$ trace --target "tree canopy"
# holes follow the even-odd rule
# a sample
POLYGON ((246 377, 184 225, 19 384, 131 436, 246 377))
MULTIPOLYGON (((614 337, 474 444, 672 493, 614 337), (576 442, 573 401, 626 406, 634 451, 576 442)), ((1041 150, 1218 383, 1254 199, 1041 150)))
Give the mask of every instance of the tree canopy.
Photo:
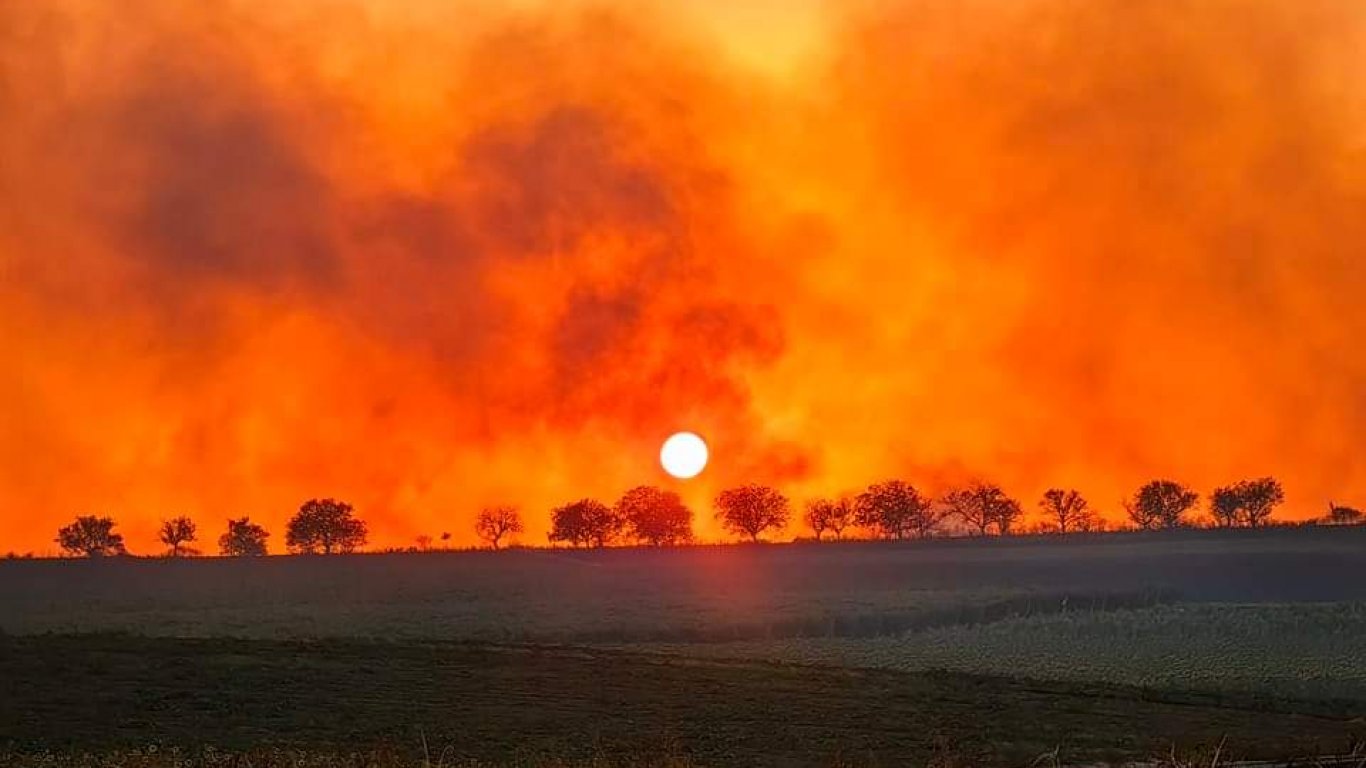
POLYGON ((1198 494, 1178 482, 1163 479, 1149 482, 1139 489, 1132 500, 1125 502, 1126 510, 1130 518, 1138 528, 1145 530, 1178 528, 1186 524, 1185 513, 1195 506, 1199 498, 1198 494))
POLYGON ((738 536, 745 536, 756 543, 764 531, 771 529, 781 529, 786 526, 790 516, 789 500, 776 489, 762 485, 752 484, 723 490, 715 500, 716 517, 726 531, 738 536))
POLYGON ((842 538, 843 531, 851 525, 855 524, 857 516, 855 502, 846 496, 833 499, 820 498, 808 502, 804 516, 804 521, 819 541, 826 531, 833 533, 836 539, 842 538))
POLYGON ((616 513, 634 540, 656 546, 677 544, 692 540, 692 514, 677 493, 650 486, 639 486, 626 492, 616 504, 616 513))
POLYGON ((321 553, 327 554, 352 552, 366 544, 368 532, 365 522, 355 517, 353 506, 330 498, 309 500, 302 505, 299 511, 288 523, 286 533, 286 544, 292 551, 309 554, 321 553))
POLYGON ((565 542, 575 546, 604 547, 618 538, 624 527, 624 522, 616 513, 614 509, 597 500, 585 498, 565 505, 552 510, 552 526, 548 537, 551 542, 565 542))
POLYGON ((162 522, 158 532, 158 540, 170 548, 169 555, 173 557, 178 557, 184 554, 193 554, 194 550, 189 549, 185 545, 197 540, 197 527, 193 520, 183 515, 162 522))
POLYGON ((899 539, 930 536, 942 520, 942 516, 928 497, 922 495, 912 484, 899 480, 890 480, 872 485, 857 497, 855 504, 857 523, 885 538, 899 539))
POLYGON ((237 519, 230 519, 227 524, 227 530, 218 540, 219 548, 222 555, 235 557, 256 556, 263 556, 267 554, 267 540, 270 534, 262 526, 252 523, 248 517, 237 519))
POLYGON ((64 551, 70 554, 89 557, 99 557, 126 554, 122 535, 114 531, 115 523, 111 517, 92 516, 79 516, 70 524, 59 529, 56 542, 64 551))
POLYGON ((508 506, 495 506, 482 509, 478 514, 475 525, 476 534, 494 549, 499 549, 502 541, 507 536, 519 534, 524 531, 524 525, 520 513, 516 507, 508 506))
POLYGON ((1049 524, 1056 527, 1057 532, 1065 534, 1070 532, 1091 530, 1096 525, 1096 518, 1089 506, 1089 502, 1076 490, 1053 488, 1046 491, 1039 502, 1039 506, 1049 524))
POLYGON ((1000 535, 1008 535, 1016 520, 1022 515, 1023 511, 1019 503, 1008 495, 998 486, 990 484, 978 484, 952 491, 945 495, 943 501, 949 510, 981 535, 986 535, 993 526, 1000 535))

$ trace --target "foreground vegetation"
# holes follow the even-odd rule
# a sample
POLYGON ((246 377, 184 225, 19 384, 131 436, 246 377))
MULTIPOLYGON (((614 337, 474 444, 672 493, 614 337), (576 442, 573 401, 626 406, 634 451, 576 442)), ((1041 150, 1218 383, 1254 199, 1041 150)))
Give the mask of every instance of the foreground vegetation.
POLYGON ((661 652, 721 658, 739 658, 908 671, 947 670, 1082 682, 1097 681, 1166 690, 1189 689, 1230 692, 1266 693, 1331 700, 1366 701, 1366 603, 1297 605, 1167 605, 1136 610, 1073 610, 1010 616, 997 621, 926 628, 887 637, 863 638, 812 637, 720 643, 652 646, 661 652))
POLYGON ((258 767, 298 754, 300 765, 421 765, 423 741, 448 765, 1021 765, 1055 752, 1061 764, 1085 764, 1229 745, 1228 758, 1339 753, 1366 735, 1366 663, 1359 645, 1366 623, 1366 530, 1290 528, 802 545, 481 552, 277 558, 0 561, 0 762, 165 768, 165 754, 258 767))
POLYGON ((307 558, 0 562, 0 630, 12 633, 116 631, 158 635, 282 638, 357 637, 523 642, 717 641, 812 636, 873 636, 954 623, 979 623, 1012 615, 1094 606, 1098 610, 1177 602, 1259 603, 1313 601, 1366 601, 1366 581, 1349 575, 1366 571, 1366 529, 1331 531, 1309 528, 1232 531, 1189 531, 1007 539, 654 549, 445 553, 307 558))
POLYGON ((1053 683, 985 676, 703 661, 576 648, 500 647, 443 644, 149 639, 121 636, 46 637, 0 639, 0 675, 7 689, 0 701, 0 744, 19 754, 111 752, 153 744, 234 751, 273 748, 321 752, 384 746, 408 760, 420 759, 424 740, 453 762, 630 761, 641 755, 668 755, 705 765, 924 764, 949 751, 976 765, 1019 765, 1056 750, 1065 764, 1132 758, 1226 743, 1237 746, 1234 756, 1274 757, 1349 752, 1363 710, 1344 712, 1313 702, 1172 692, 1164 694, 1123 686, 1053 683))
MULTIPOLYGON (((453 758, 445 750, 416 758, 394 749, 341 753, 320 750, 276 749, 230 752, 208 749, 190 753, 155 746, 122 752, 76 755, 42 753, 25 755, 0 753, 0 764, 16 768, 701 768, 702 764, 684 756, 650 755, 620 758, 597 757, 583 760, 540 758, 494 763, 453 758)), ((1148 759, 1108 764, 1137 768, 1280 768, 1293 765, 1308 768, 1366 768, 1366 749, 1358 747, 1351 753, 1340 755, 1309 755, 1273 766, 1263 761, 1241 762, 1228 759, 1228 745, 1222 744, 1179 753, 1175 749, 1148 759)), ((914 768, 971 768, 976 765, 972 758, 964 757, 946 748, 914 768)), ((1057 751, 1040 755, 1028 763, 1033 768, 1065 768, 1057 751)), ((830 768, 847 768, 860 762, 841 757, 826 764, 830 768)))

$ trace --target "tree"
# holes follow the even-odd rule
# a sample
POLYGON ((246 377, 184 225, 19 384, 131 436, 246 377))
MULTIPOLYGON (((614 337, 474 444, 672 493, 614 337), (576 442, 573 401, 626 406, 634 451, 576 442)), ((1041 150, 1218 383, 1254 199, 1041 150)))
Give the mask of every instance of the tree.
POLYGON ((837 540, 843 537, 841 532, 856 521, 856 503, 845 496, 837 499, 814 499, 807 504, 804 521, 819 541, 826 530, 832 532, 837 540))
POLYGON ((575 546, 586 546, 603 547, 615 540, 622 532, 624 524, 611 507, 592 499, 582 499, 552 510, 552 528, 548 537, 551 542, 567 542, 575 546))
POLYGON ((1271 477, 1240 481, 1232 485, 1216 489, 1210 496, 1210 512, 1219 527, 1230 527, 1242 525, 1249 527, 1258 527, 1266 524, 1274 510, 1284 499, 1283 489, 1278 481, 1271 477))
POLYGON ((722 491, 715 500, 716 516, 726 530, 735 535, 748 536, 753 543, 759 541, 759 535, 769 529, 781 529, 787 525, 790 515, 789 500, 776 489, 760 485, 746 485, 722 491))
POLYGON ((500 548, 500 543, 505 537, 522 533, 525 528, 519 512, 514 506, 496 506, 482 509, 478 514, 475 525, 475 530, 478 536, 489 544, 495 550, 500 548))
POLYGON ((353 508, 350 504, 330 499, 313 499, 304 503, 297 514, 287 523, 286 544, 292 551, 308 554, 350 553, 367 543, 368 531, 365 522, 355 517, 353 508))
POLYGON ((110 517, 78 516, 72 524, 59 529, 56 543, 69 554, 90 557, 99 557, 126 554, 122 535, 114 532, 115 521, 110 517))
POLYGON ((1242 509, 1242 498, 1235 488, 1231 486, 1217 488, 1211 493, 1209 505, 1211 515, 1217 527, 1227 528, 1239 525, 1242 509))
POLYGON ((1141 529, 1145 530, 1178 528, 1186 524, 1182 516, 1198 502, 1198 494, 1179 483, 1169 480, 1154 480, 1141 487, 1132 500, 1125 502, 1125 508, 1131 520, 1141 529))
POLYGON ((1015 522, 1024 512, 1017 501, 1007 495, 999 486, 988 484, 977 484, 967 488, 955 490, 945 495, 943 501, 950 512, 985 536, 994 525, 1000 535, 1008 535, 1015 522))
POLYGON ((1077 490, 1052 488, 1046 491, 1038 504, 1050 523, 1056 525, 1059 533, 1066 534, 1070 532, 1090 530, 1094 525, 1095 519, 1087 501, 1077 490))
POLYGON ((914 536, 923 538, 931 535, 943 517, 928 498, 920 494, 914 486, 901 480, 891 480, 874 484, 856 498, 856 522, 886 538, 902 539, 914 536))
POLYGON ((1261 527, 1268 523, 1276 507, 1284 502, 1284 490, 1278 480, 1270 476, 1261 478, 1241 481, 1234 486, 1242 502, 1241 521, 1249 527, 1261 527))
POLYGON ((1327 522, 1334 525, 1352 525, 1361 524, 1364 516, 1361 511, 1351 507, 1338 505, 1329 503, 1330 510, 1326 519, 1327 522))
POLYGON ((169 520, 163 521, 159 530, 158 537, 161 542, 171 548, 169 553, 171 557, 177 557, 184 553, 192 554, 196 551, 182 546, 197 539, 197 529, 195 523, 188 516, 179 516, 169 520))
POLYGON ((692 539, 692 514, 676 493, 649 486, 640 486, 627 491, 617 503, 615 512, 635 540, 656 546, 678 544, 692 539))
POLYGON ((262 526, 252 523, 247 516, 239 519, 228 519, 226 532, 218 539, 220 551, 224 556, 238 557, 263 556, 267 554, 267 541, 269 534, 262 526))

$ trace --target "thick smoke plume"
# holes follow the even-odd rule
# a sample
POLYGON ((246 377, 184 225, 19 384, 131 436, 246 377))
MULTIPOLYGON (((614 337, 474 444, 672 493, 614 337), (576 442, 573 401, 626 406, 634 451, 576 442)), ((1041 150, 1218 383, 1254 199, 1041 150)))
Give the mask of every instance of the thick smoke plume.
POLYGON ((302 499, 334 495, 354 502, 384 545, 446 530, 465 543, 480 505, 522 504, 540 541, 548 506, 588 494, 610 500, 636 483, 667 483, 654 462, 659 441, 675 428, 697 429, 711 440, 716 463, 682 491, 711 537, 709 497, 731 482, 775 482, 796 498, 903 476, 932 493, 968 479, 991 479, 1029 500, 1051 484, 1076 485, 1114 516, 1120 495, 1157 474, 1205 488, 1244 476, 1279 475, 1289 490, 1288 515, 1316 516, 1328 501, 1366 503, 1366 360, 1359 343, 1366 331, 1366 11, 1353 0, 907 1, 801 10, 814 37, 782 66, 757 67, 772 37, 726 36, 714 25, 637 4, 438 10, 423 2, 100 3, 60 0, 0 6, 0 550, 45 549, 60 522, 81 511, 119 516, 132 546, 148 548, 158 519, 189 512, 202 523, 248 514, 277 530, 302 499))

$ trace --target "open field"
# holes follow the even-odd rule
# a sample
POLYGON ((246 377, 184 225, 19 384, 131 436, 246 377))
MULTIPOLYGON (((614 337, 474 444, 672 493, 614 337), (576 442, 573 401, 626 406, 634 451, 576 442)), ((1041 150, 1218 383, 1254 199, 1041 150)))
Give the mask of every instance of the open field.
POLYGON ((0 630, 11 633, 113 631, 182 636, 233 636, 271 638, 352 637, 558 642, 676 640, 726 640, 778 636, 881 635, 930 624, 955 624, 1060 608, 1065 597, 1071 607, 1105 609, 1176 601, 1237 603, 1366 601, 1366 552, 1366 527, 1350 529, 1311 528, 939 541, 599 550, 553 550, 205 560, 123 559, 104 561, 0 561, 0 630), (1004 615, 988 608, 1004 603, 1004 615))
POLYGON ((656 644, 648 647, 661 653, 714 658, 749 659, 901 671, 948 670, 1055 680, 1094 681, 1168 690, 1182 689, 1248 693, 1271 692, 1293 697, 1366 701, 1366 603, 1234 605, 1212 604, 1166 605, 1136 610, 1078 611, 1012 617, 983 624, 944 626, 874 638, 810 637, 703 644, 656 644))
POLYGON ((126 751, 155 743, 164 749, 303 750, 309 757, 390 750, 399 765, 417 758, 422 739, 452 760, 510 763, 749 765, 928 764, 951 753, 960 764, 1020 765, 1056 748, 1069 764, 1139 758, 1227 742, 1234 756, 1274 757, 1344 752, 1366 733, 1366 530, 1278 530, 924 542, 396 555, 228 560, 7 561, 0 570, 0 755, 126 751))
POLYGON ((11 638, 0 644, 0 675, 9 687, 0 711, 6 738, 21 747, 79 749, 206 743, 231 750, 270 742, 303 749, 383 743, 413 753, 423 737, 453 757, 492 760, 551 756, 576 759, 654 754, 682 755, 701 764, 831 764, 839 757, 858 764, 923 763, 950 745, 954 753, 992 764, 1019 764, 1058 747, 1069 760, 1089 761, 1219 743, 1225 737, 1246 754, 1269 756, 1344 751, 1352 731, 1342 714, 1287 704, 1267 708, 1235 699, 1182 695, 1158 696, 1116 686, 1047 684, 959 674, 872 671, 674 659, 568 648, 510 648, 338 641, 187 640, 89 636, 76 638, 11 638))

